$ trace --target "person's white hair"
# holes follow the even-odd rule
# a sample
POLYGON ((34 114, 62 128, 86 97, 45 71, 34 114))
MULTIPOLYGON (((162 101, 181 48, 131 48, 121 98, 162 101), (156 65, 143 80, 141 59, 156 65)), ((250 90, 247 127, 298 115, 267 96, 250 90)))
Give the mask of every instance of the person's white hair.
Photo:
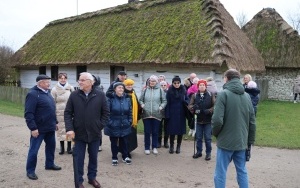
POLYGON ((80 76, 86 76, 88 80, 89 80, 93 83, 92 84, 96 81, 95 80, 91 73, 87 72, 84 72, 80 73, 80 76))
POLYGON ((247 85, 247 87, 251 89, 252 88, 257 88, 257 84, 253 81, 249 81, 247 85))
POLYGON ((157 83, 158 83, 158 77, 155 75, 151 75, 149 79, 149 80, 154 81, 157 83))

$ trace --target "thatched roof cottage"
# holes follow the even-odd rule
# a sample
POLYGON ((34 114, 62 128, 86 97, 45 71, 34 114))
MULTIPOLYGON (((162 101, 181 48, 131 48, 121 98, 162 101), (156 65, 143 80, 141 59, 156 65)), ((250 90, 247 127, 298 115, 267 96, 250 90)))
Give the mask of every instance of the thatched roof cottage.
POLYGON ((76 85, 76 81, 80 72, 87 71, 100 76, 103 84, 105 90, 115 78, 118 71, 123 70, 127 71, 128 76, 136 81, 135 88, 138 94, 147 79, 152 74, 164 74, 169 82, 175 74, 183 78, 194 72, 198 74, 201 79, 210 76, 214 77, 220 87, 222 83, 222 73, 229 68, 235 68, 245 73, 260 73, 265 71, 264 61, 262 57, 245 34, 239 28, 219 0, 146 0, 142 2, 135 2, 63 19, 52 21, 36 34, 15 54, 16 66, 20 71, 20 78, 22 87, 31 87, 34 83, 35 76, 39 73, 45 73, 51 76, 54 82, 57 78, 57 72, 68 72, 70 84, 76 85))
POLYGON ((269 99, 284 100, 292 100, 291 94, 293 85, 293 81, 300 73, 300 37, 297 31, 292 28, 276 11, 275 9, 269 8, 265 8, 256 14, 242 29, 247 35, 259 51, 265 60, 266 69, 266 73, 267 74, 255 77, 258 79, 264 79, 268 80, 268 87, 268 97, 269 99))

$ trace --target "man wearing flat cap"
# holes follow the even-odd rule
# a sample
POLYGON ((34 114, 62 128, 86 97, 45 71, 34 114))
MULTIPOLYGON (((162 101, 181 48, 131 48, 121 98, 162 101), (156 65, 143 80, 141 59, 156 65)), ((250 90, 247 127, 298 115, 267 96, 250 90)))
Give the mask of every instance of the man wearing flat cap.
POLYGON ((45 143, 45 170, 61 170, 61 167, 55 165, 54 161, 56 142, 55 136, 55 132, 57 128, 57 124, 55 104, 54 100, 50 94, 49 90, 51 83, 51 78, 46 75, 40 74, 36 79, 37 85, 31 88, 26 97, 25 106, 25 112, 24 116, 28 127, 31 133, 30 141, 30 145, 28 154, 26 167, 27 177, 32 180, 37 180, 38 178, 35 172, 36 167, 37 163, 37 156, 40 146, 43 140, 45 143))
POLYGON ((106 93, 107 98, 108 97, 111 96, 114 91, 113 86, 116 82, 123 82, 125 81, 127 77, 127 73, 124 71, 119 71, 118 75, 115 81, 112 82, 106 93))

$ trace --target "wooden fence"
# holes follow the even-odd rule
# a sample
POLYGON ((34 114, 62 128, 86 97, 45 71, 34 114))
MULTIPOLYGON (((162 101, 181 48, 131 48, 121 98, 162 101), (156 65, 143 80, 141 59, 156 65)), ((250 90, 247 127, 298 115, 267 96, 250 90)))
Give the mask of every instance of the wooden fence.
POLYGON ((25 104, 25 100, 27 93, 30 90, 26 88, 17 87, 13 86, 0 86, 0 99, 3 100, 12 101, 10 102, 18 103, 23 105, 25 104))

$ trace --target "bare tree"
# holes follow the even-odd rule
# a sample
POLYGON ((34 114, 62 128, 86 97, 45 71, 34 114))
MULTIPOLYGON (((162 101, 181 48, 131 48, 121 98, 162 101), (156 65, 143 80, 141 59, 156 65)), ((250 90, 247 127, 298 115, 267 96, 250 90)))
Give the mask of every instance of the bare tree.
POLYGON ((239 27, 242 28, 248 21, 247 15, 243 12, 242 12, 238 13, 238 15, 236 16, 236 20, 239 27))
POLYGON ((3 45, 1 45, 0 48, 0 83, 4 83, 7 78, 12 76, 14 70, 15 69, 11 68, 12 62, 12 57, 14 53, 13 49, 7 46, 3 45))
MULTIPOLYGON (((294 29, 298 31, 298 34, 300 34, 300 12, 298 11, 297 12, 294 14, 290 14, 289 12, 288 16, 288 20, 294 29)), ((298 4, 298 9, 299 11, 300 7, 300 4, 298 4)))

